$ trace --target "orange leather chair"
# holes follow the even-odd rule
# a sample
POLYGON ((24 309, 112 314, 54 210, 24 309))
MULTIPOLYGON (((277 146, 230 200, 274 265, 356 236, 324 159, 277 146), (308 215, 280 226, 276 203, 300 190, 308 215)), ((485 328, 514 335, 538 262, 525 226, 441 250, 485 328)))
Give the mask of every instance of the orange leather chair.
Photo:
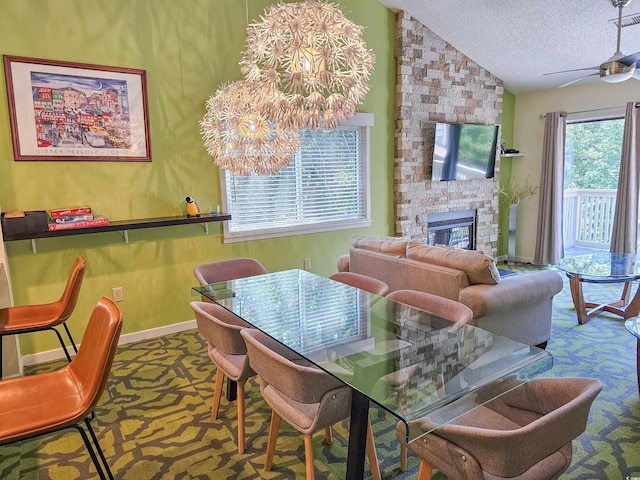
POLYGON ((388 292, 389 286, 384 282, 375 278, 352 272, 339 272, 328 277, 335 281, 336 281, 367 291, 376 295, 383 296, 388 292))
POLYGON ((12 443, 69 428, 75 428, 80 433, 97 471, 101 479, 106 480, 105 472, 111 480, 113 477, 89 420, 88 416, 99 400, 105 388, 111 368, 122 326, 122 318, 119 308, 111 299, 103 297, 99 301, 93 311, 81 342, 80 351, 68 365, 57 371, 0 381, 0 445, 12 443), (94 449, 87 435, 87 430, 96 448, 94 449), (104 468, 99 463, 95 449, 100 457, 104 468))
MULTIPOLYGON (((2 337, 5 336, 45 330, 53 330, 57 336, 68 361, 72 361, 61 334, 55 327, 62 324, 76 353, 78 349, 65 322, 72 314, 75 308, 81 285, 84 277, 86 266, 85 256, 79 256, 74 262, 63 294, 57 301, 52 303, 9 307, 0 310, 0 360, 2 356, 2 337)), ((1 362, 0 364, 0 378, 1 376, 1 362)))

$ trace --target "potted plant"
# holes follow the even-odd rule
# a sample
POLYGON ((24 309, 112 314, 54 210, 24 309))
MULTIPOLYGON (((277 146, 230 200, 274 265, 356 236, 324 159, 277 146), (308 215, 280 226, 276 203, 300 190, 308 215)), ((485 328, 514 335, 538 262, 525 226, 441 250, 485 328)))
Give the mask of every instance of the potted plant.
POLYGON ((508 245, 508 256, 507 263, 511 264, 515 263, 515 233, 517 222, 517 209, 519 204, 524 202, 536 194, 538 187, 530 184, 528 176, 523 182, 516 179, 512 178, 509 183, 501 188, 499 193, 502 199, 509 202, 509 222, 508 245))

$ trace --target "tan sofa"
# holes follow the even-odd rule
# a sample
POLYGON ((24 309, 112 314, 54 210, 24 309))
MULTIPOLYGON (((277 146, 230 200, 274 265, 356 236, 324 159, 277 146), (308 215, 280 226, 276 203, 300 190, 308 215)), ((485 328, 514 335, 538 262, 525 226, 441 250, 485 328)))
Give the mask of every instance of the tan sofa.
POLYGON ((338 258, 338 270, 354 272, 380 279, 388 284, 391 291, 406 289, 422 291, 458 301, 472 309, 474 316, 472 323, 488 331, 531 345, 545 346, 550 337, 553 298, 563 287, 563 279, 557 272, 548 270, 500 278, 494 259, 480 252, 463 250, 446 247, 434 247, 418 241, 387 237, 380 238, 353 234, 349 254, 338 258))

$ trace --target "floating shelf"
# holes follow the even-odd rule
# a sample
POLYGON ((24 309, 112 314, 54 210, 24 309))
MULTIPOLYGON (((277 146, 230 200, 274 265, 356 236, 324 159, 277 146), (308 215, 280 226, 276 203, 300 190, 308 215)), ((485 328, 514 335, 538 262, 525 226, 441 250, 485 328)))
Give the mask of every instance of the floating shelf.
POLYGON ((119 221, 111 221, 109 225, 94 227, 63 230, 34 232, 14 234, 8 233, 4 233, 4 241, 32 240, 32 249, 36 254, 35 240, 41 238, 47 238, 78 235, 99 233, 119 231, 123 232, 125 243, 128 243, 128 231, 133 230, 193 224, 204 224, 205 233, 208 233, 208 223, 224 221, 232 219, 230 214, 219 213, 221 214, 204 214, 198 217, 177 216, 127 220, 119 221))
POLYGON ((503 158, 508 158, 521 157, 525 155, 522 153, 511 153, 509 154, 501 154, 500 156, 503 158))

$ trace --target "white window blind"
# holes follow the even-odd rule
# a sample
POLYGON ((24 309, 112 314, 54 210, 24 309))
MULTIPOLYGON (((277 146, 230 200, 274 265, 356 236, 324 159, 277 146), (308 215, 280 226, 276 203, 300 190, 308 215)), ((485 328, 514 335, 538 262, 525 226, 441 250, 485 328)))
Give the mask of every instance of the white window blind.
POLYGON ((224 208, 233 218, 224 224, 225 242, 317 232, 370 225, 369 172, 369 128, 372 124, 372 114, 359 114, 346 125, 330 130, 314 130, 302 129, 301 134, 301 147, 294 160, 277 174, 269 176, 236 176, 225 169, 221 177, 224 208))

